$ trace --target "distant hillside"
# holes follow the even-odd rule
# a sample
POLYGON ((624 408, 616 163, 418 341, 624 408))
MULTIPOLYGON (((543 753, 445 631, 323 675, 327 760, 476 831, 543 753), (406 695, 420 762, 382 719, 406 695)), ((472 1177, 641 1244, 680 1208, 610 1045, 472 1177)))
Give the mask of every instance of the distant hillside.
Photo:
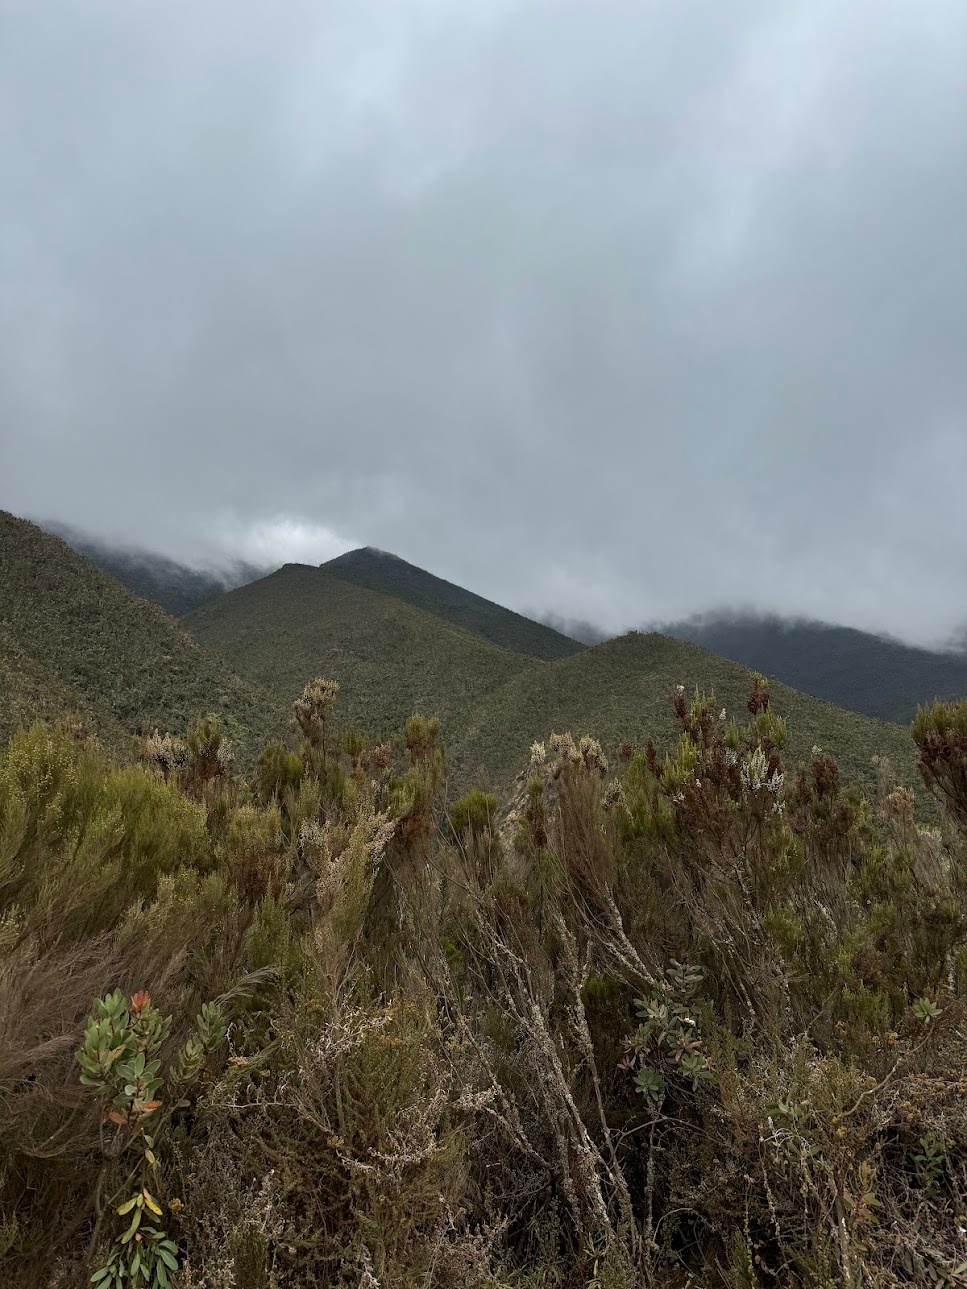
POLYGON ((287 698, 296 697, 306 682, 319 674, 337 679, 343 688, 338 709, 343 719, 374 735, 399 729, 413 711, 441 717, 446 737, 452 742, 502 683, 533 664, 533 659, 514 654, 391 595, 380 594, 313 566, 288 564, 275 573, 229 593, 186 616, 185 623, 202 644, 219 649, 238 669, 287 698))
POLYGON ((218 571, 191 568, 158 554, 134 548, 128 549, 102 542, 65 525, 45 522, 41 527, 62 539, 75 550, 136 594, 159 605, 171 614, 181 615, 215 598, 223 592, 256 579, 265 572, 239 560, 218 571))
POLYGON ((236 734, 244 743, 262 739, 281 727, 286 717, 282 704, 256 685, 237 676, 225 662, 201 649, 182 626, 158 607, 139 598, 58 539, 29 522, 0 511, 0 735, 26 720, 53 717, 78 706, 111 742, 122 730, 183 729, 194 716, 208 712, 223 713, 237 723, 236 734))
MULTIPOLYGON (((676 684, 713 692, 730 713, 743 714, 751 676, 744 667, 688 643, 657 634, 630 633, 591 648, 569 659, 535 668, 510 680, 483 708, 457 751, 462 773, 489 772, 501 784, 525 766, 530 744, 556 730, 596 736, 611 753, 621 740, 643 741, 649 737, 668 746, 679 735, 671 703, 676 684)), ((916 782, 914 748, 904 729, 857 714, 775 683, 770 687, 776 711, 789 720, 791 762, 807 758, 814 743, 833 753, 847 775, 870 786, 876 780, 870 764, 875 755, 890 757, 902 779, 912 787, 916 782)))
MULTIPOLYGON (((227 594, 187 616, 186 623, 202 643, 218 648, 244 673, 288 696, 295 695, 314 674, 332 675, 344 687, 339 701, 342 719, 375 734, 399 727, 413 710, 440 716, 458 781, 469 782, 479 776, 504 785, 526 764, 530 744, 557 729, 596 735, 612 750, 624 738, 669 743, 678 736, 670 700, 677 683, 714 690, 719 701, 732 711, 743 711, 751 676, 745 667, 690 644, 659 635, 633 633, 550 663, 513 654, 389 595, 379 594, 310 566, 287 565, 275 574, 227 594)), ((874 755, 888 755, 905 781, 915 784, 913 746, 904 730, 836 707, 776 683, 772 689, 777 710, 790 720, 790 759, 807 758, 814 743, 833 752, 847 774, 869 785, 875 780, 871 765, 874 755)))
POLYGON ((885 720, 907 723, 914 717, 917 706, 938 698, 955 699, 967 697, 967 654, 932 652, 845 627, 770 617, 741 616, 733 618, 708 616, 662 627, 667 634, 689 641, 772 676, 797 689, 821 697, 840 706, 885 720))
POLYGON ((548 626, 534 621, 434 575, 391 554, 368 547, 349 552, 323 565, 322 570, 371 590, 394 596, 513 652, 543 659, 557 659, 581 652, 583 645, 548 626))

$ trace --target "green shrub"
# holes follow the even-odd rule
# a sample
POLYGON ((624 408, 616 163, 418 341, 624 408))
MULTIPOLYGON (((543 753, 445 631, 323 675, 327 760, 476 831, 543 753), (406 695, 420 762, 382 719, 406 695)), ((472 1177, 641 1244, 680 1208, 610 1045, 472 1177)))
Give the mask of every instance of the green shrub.
POLYGON ((714 1285, 742 1287, 963 1283, 967 1140, 962 1038, 967 1020, 967 841, 959 815, 958 708, 930 709, 915 729, 931 785, 953 815, 942 830, 918 827, 915 798, 885 771, 875 802, 857 795, 822 749, 790 770, 788 731, 757 680, 741 720, 728 718, 711 696, 675 694, 678 746, 629 748, 612 768, 596 740, 557 733, 538 745, 509 800, 476 788, 446 807, 448 775, 438 722, 417 715, 393 744, 335 735, 330 688, 303 695, 301 745, 271 744, 245 779, 221 751, 228 722, 201 722, 133 766, 119 766, 88 739, 40 726, 18 733, 0 759, 0 1243, 9 1280, 28 1289, 82 1283, 202 1289, 302 1289, 311 1284, 409 1289, 714 1285), (72 1057, 80 1042, 83 1090, 72 1057))
POLYGON ((456 800, 448 809, 448 818, 454 839, 458 840, 467 835, 473 839, 478 839, 485 833, 493 833, 498 804, 496 796, 475 789, 456 800))

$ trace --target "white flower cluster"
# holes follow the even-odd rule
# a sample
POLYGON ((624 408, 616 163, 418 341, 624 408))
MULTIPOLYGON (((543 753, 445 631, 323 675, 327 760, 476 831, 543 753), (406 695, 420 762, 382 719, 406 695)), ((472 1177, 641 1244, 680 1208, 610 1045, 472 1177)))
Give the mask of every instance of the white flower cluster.
POLYGON ((306 685, 301 696, 293 704, 294 714, 304 733, 309 737, 318 736, 339 694, 339 684, 334 680, 318 677, 306 685))
POLYGON ((552 733, 547 742, 547 753, 554 761, 577 761, 578 753, 571 734, 567 732, 563 734, 552 733))
POLYGON ((337 698, 340 690, 339 683, 333 680, 319 677, 315 679, 305 687, 303 697, 319 704, 333 704, 337 698))
POLYGON ((602 774, 606 774, 608 770, 608 762, 598 741, 588 736, 583 736, 580 741, 578 749, 580 757, 589 768, 597 768, 602 774))
POLYGON ((535 743, 531 749, 531 765, 539 765, 549 760, 556 765, 570 764, 575 767, 582 766, 596 771, 603 776, 608 773, 608 762, 598 741, 588 736, 583 736, 577 745, 569 731, 562 734, 552 733, 545 744, 535 743))
POLYGON ((298 837, 298 847, 300 855, 305 855, 307 851, 311 852, 320 857, 325 856, 328 860, 328 831, 315 820, 303 822, 300 827, 298 837))
POLYGON ((616 780, 612 780, 608 785, 602 797, 602 805, 604 809, 610 809, 619 804, 624 804, 624 795, 621 783, 616 780))
POLYGON ((179 739, 173 739, 169 732, 161 736, 156 729, 153 734, 146 738, 144 744, 144 756, 166 772, 184 763, 185 759, 185 748, 179 739))
POLYGON ((765 789, 774 794, 778 794, 782 787, 784 776, 778 769, 769 774, 768 759, 760 744, 743 762, 740 769, 741 779, 744 787, 750 791, 755 792, 765 789))

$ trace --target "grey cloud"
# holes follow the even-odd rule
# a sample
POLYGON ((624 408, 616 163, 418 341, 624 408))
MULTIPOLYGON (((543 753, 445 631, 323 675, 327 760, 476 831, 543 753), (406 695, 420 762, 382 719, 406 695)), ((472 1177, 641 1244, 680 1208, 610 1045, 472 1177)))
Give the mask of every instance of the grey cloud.
POLYGON ((7 193, 0 216, 0 503, 199 562, 227 553, 322 559, 351 544, 378 544, 513 606, 620 627, 734 603, 822 618, 929 642, 958 626, 967 565, 967 511, 960 502, 967 463, 967 76, 967 12, 957 0, 896 4, 659 3, 400 0, 264 6, 11 5, 0 12, 0 170, 7 193))

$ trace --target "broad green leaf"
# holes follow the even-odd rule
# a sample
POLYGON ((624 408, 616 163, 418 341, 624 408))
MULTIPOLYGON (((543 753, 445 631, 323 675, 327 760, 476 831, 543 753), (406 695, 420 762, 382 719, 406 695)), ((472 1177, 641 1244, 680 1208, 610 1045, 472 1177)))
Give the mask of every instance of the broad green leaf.
POLYGON ((125 1233, 120 1238, 121 1244, 127 1244, 132 1239, 140 1224, 142 1216, 142 1209, 136 1206, 131 1225, 125 1233))

